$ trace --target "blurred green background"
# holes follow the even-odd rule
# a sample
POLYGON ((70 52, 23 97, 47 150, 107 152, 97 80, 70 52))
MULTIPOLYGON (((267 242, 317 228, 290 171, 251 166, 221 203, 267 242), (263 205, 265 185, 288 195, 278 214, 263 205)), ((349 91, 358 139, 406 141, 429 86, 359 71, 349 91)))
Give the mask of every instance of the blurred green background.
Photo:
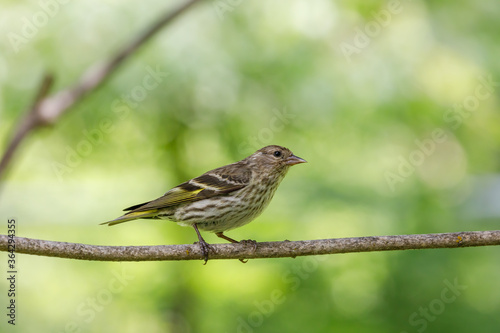
MULTIPOLYGON (((170 222, 140 221, 109 228, 97 224, 118 217, 124 207, 156 198, 175 185, 211 169, 241 159, 267 144, 282 144, 310 163, 292 168, 266 212, 253 223, 228 233, 231 238, 269 241, 499 229, 500 215, 500 150, 499 101, 500 7, 497 1, 250 1, 216 0, 196 6, 158 34, 121 67, 113 77, 52 126, 37 132, 24 142, 2 187, 0 206, 4 232, 9 217, 16 217, 18 236, 101 245, 151 245, 192 243, 197 239, 193 230, 170 222)), ((235 261, 146 262, 132 263, 96 262, 18 255, 18 315, 15 330, 26 332, 299 332, 491 332, 500 329, 500 247, 406 251, 263 260, 235 261)), ((0 6, 0 137, 4 148, 15 124, 31 103, 44 71, 56 75, 55 91, 74 83, 88 66, 108 58, 162 14, 180 2, 146 1, 1 1, 0 6)), ((0 279, 1 308, 7 306, 7 280, 0 279)), ((14 331, 2 313, 1 331, 14 331)), ((208 243, 220 242, 213 234, 203 233, 208 243)))

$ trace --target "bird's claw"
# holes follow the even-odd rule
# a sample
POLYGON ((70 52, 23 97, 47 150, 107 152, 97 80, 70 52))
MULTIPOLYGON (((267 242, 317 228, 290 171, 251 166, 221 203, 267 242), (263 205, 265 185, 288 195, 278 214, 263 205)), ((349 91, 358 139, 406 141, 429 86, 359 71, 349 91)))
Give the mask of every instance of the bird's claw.
POLYGON ((203 257, 205 266, 208 261, 209 257, 209 251, 213 249, 211 247, 207 242, 203 241, 197 241, 199 242, 194 242, 194 244, 199 244, 203 257))
MULTIPOLYGON (((251 245, 253 249, 253 251, 254 253, 257 249, 257 242, 254 240, 249 239, 247 240, 241 240, 239 243, 246 245, 251 245)), ((247 263, 248 261, 248 259, 239 259, 239 261, 243 263, 247 263)))
POLYGON ((247 240, 241 240, 240 243, 247 245, 251 245, 253 249, 253 251, 254 253, 257 249, 257 242, 258 241, 249 239, 247 240))

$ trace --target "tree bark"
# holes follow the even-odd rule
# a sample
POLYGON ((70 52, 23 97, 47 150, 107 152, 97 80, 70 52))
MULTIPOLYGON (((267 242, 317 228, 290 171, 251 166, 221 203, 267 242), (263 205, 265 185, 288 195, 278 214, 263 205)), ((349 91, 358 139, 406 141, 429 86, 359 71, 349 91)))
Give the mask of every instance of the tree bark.
MULTIPOLYGON (((400 250, 421 249, 454 248, 500 245, 500 230, 494 231, 477 231, 431 234, 423 234, 384 236, 378 236, 298 241, 265 242, 257 243, 256 249, 251 243, 223 244, 212 244, 209 259, 241 259, 276 258, 345 253, 400 250)), ((83 260, 104 261, 157 261, 202 260, 202 253, 198 244, 147 246, 104 246, 50 241, 18 237, 12 237, 10 241, 14 240, 16 253, 83 260)), ((0 235, 0 251, 10 251, 9 244, 9 237, 5 235, 0 235)))

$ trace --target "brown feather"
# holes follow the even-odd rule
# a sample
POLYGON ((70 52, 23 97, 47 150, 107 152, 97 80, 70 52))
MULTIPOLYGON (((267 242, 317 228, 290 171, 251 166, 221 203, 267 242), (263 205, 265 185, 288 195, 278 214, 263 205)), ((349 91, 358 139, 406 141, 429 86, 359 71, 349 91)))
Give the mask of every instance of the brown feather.
POLYGON ((128 214, 132 213, 166 208, 185 203, 197 201, 221 195, 226 195, 230 193, 241 189, 249 184, 251 176, 251 170, 241 161, 236 163, 209 171, 202 175, 189 181, 176 186, 159 198, 141 205, 136 205, 125 209, 130 211, 128 214), (238 174, 234 173, 238 170, 238 174))

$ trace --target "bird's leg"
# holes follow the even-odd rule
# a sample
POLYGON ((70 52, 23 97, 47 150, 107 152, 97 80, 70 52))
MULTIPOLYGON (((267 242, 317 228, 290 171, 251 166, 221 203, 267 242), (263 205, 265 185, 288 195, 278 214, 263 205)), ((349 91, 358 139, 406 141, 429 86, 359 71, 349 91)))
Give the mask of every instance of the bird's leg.
POLYGON ((202 253, 203 253, 204 259, 205 260, 204 264, 205 266, 208 260, 208 254, 210 249, 210 245, 204 240, 199 231, 196 223, 194 224, 193 225, 193 229, 194 228, 197 234, 202 253))
MULTIPOLYGON (((219 232, 215 233, 218 237, 226 240, 232 243, 240 243, 240 242, 237 241, 223 234, 223 232, 219 232)), ((249 243, 253 245, 254 252, 256 251, 257 247, 257 242, 254 240, 242 240, 241 243, 243 243, 249 243)), ((246 263, 248 260, 243 259, 239 259, 242 263, 246 263)))
POLYGON ((223 234, 223 232, 217 232, 216 235, 217 236, 220 238, 224 239, 232 243, 239 243, 239 242, 223 234))

